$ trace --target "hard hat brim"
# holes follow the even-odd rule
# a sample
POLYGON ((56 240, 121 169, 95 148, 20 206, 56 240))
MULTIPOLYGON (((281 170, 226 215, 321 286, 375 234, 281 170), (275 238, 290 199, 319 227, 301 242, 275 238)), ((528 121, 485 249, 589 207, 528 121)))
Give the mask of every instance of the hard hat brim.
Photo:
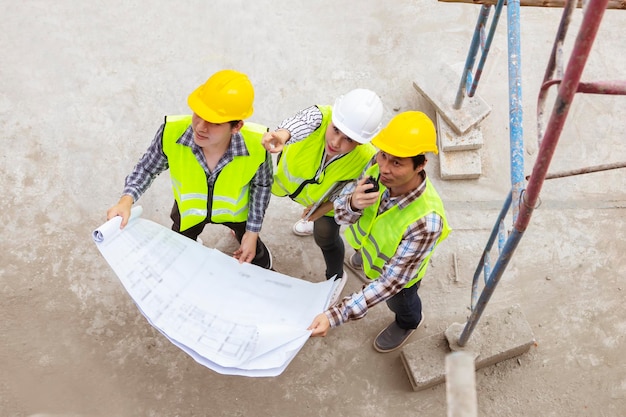
POLYGON ((390 141, 386 140, 385 135, 387 135, 384 128, 380 133, 373 138, 371 142, 375 147, 384 152, 390 155, 401 158, 412 157, 425 153, 430 152, 438 155, 438 148, 435 146, 424 146, 417 150, 420 152, 415 153, 416 149, 403 149, 401 146, 393 146, 389 144, 390 141))
MULTIPOLYGON (((231 117, 227 117, 216 112, 205 104, 200 98, 202 87, 201 85, 188 96, 188 105, 192 111, 205 121, 212 123, 225 123, 235 120, 231 117)), ((239 120, 245 119, 251 116, 253 112, 253 108, 251 105, 250 111, 243 115, 239 120)))
POLYGON ((361 144, 366 144, 371 142, 371 138, 375 135, 370 136, 369 138, 365 138, 360 135, 349 128, 344 124, 333 117, 332 121, 334 125, 338 129, 349 138, 361 144))

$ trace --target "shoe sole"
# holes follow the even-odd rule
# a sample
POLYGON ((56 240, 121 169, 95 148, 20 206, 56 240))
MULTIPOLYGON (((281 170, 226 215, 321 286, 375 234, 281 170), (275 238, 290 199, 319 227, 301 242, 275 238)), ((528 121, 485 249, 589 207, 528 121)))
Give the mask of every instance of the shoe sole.
POLYGON ((305 236, 309 236, 313 235, 313 232, 307 233, 300 232, 296 230, 295 225, 292 229, 292 231, 295 235, 304 237, 305 236))
POLYGON ((266 268, 273 271, 273 257, 271 252, 268 246, 266 244, 265 246, 266 250, 269 256, 270 262, 269 261, 269 266, 270 267, 266 268))
POLYGON ((292 229, 292 232, 297 236, 305 237, 306 236, 310 236, 314 234, 312 233, 305 233, 297 232, 296 230, 292 229))
POLYGON ((381 334, 388 328, 386 327, 380 331, 378 335, 374 338, 373 346, 375 350, 381 353, 388 353, 399 349, 404 346, 416 330, 420 328, 424 321, 424 314, 422 314, 422 317, 417 327, 410 332, 406 337, 401 344, 393 348, 389 349, 385 349, 381 348, 376 345, 376 341, 381 334))
POLYGON ((334 290, 329 303, 329 307, 335 305, 341 298, 341 294, 348 280, 348 276, 345 270, 343 272, 343 277, 342 275, 341 281, 336 289, 334 290))
POLYGON ((352 259, 356 254, 356 253, 352 255, 348 259, 347 263, 353 270, 362 271, 363 271, 363 268, 362 264, 360 265, 355 264, 352 259))

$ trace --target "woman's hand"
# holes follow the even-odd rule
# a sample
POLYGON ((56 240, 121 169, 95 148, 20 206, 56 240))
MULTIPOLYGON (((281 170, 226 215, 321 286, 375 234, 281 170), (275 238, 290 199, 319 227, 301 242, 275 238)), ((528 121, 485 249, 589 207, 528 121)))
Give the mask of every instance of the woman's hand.
POLYGON ((262 138, 262 144, 266 150, 272 153, 278 153, 282 151, 286 142, 290 139, 291 136, 290 132, 284 129, 278 129, 278 130, 265 133, 262 138))

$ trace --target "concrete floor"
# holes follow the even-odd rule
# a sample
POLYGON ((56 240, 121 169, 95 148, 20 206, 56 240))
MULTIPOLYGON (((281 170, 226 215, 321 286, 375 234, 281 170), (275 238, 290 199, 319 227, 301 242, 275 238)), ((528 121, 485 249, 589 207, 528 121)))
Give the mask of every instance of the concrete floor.
MULTIPOLYGON (((457 66, 464 61, 480 7, 433 1, 361 2, 225 1, 54 1, 4 2, 0 35, 0 124, 2 128, 0 278, 0 416, 327 416, 443 416, 447 411, 444 385, 413 393, 398 352, 382 355, 371 349, 372 338, 392 318, 385 306, 378 306, 364 319, 335 329, 327 338, 310 340, 280 377, 259 379, 222 376, 197 364, 147 323, 91 241, 90 232, 104 221, 107 208, 117 201, 125 177, 150 142, 164 115, 187 113, 186 95, 218 69, 233 68, 248 73, 257 91, 253 121, 274 127, 281 119, 311 104, 331 104, 336 96, 358 86, 376 90, 385 104, 386 121, 399 111, 419 108, 434 116, 434 112, 411 86, 415 73, 444 64, 457 66)), ((509 360, 476 373, 480 416, 618 416, 626 410, 626 303, 625 221, 626 183, 623 169, 545 182, 541 204, 486 312, 519 303, 535 333, 538 345, 518 360, 509 360)), ((483 176, 472 181, 443 181, 438 178, 438 159, 432 156, 428 171, 444 200, 454 232, 438 252, 421 289, 427 322, 413 338, 434 334, 467 317, 473 271, 510 186, 506 20, 503 15, 478 92, 494 109, 481 126, 486 139, 482 152, 483 176), (452 256, 457 255, 459 274, 455 277, 452 256)), ((626 160, 624 98, 580 95, 574 103, 550 169, 558 171, 626 160)), ((562 11, 525 8, 521 12, 525 155, 528 173, 536 156, 536 98, 562 11)), ((272 199, 262 235, 271 246, 280 272, 310 280, 322 280, 321 255, 310 238, 297 238, 289 232, 301 209, 286 199, 272 199)), ((608 10, 582 79, 626 79, 623 37, 626 13, 608 10)), ((167 175, 162 175, 140 201, 145 217, 167 225, 171 198, 167 175)), ((205 244, 227 251, 232 245, 228 232, 217 226, 203 232, 205 244)), ((345 291, 356 290, 361 283, 353 276, 345 291)), ((581 20, 578 12, 571 27, 581 20)))

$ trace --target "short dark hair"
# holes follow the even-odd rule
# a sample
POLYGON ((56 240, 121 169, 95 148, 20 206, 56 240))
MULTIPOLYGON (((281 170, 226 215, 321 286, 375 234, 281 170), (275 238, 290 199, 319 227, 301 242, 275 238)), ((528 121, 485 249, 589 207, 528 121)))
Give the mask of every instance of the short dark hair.
POLYGON ((235 120, 227 122, 229 123, 231 128, 233 128, 237 126, 241 120, 235 120))
POLYGON ((420 155, 413 156, 411 157, 412 161, 413 161, 414 169, 423 164, 424 164, 426 160, 426 156, 423 154, 418 154, 420 155))

